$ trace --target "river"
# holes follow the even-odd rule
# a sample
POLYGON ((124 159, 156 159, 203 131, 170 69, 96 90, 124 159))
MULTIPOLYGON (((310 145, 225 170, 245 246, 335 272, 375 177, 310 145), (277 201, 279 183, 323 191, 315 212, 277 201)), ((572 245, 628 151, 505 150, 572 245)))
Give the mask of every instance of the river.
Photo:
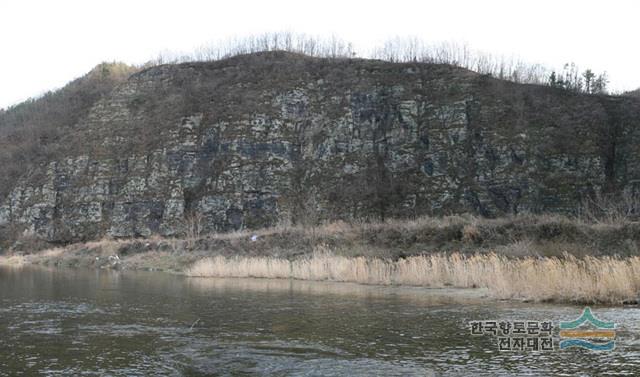
POLYGON ((583 306, 520 303, 487 299, 483 291, 434 290, 404 287, 380 287, 338 283, 248 279, 197 279, 157 272, 106 271, 74 269, 0 268, 0 376, 26 375, 146 376, 150 375, 187 376, 221 375, 316 376, 445 376, 534 374, 539 375, 640 375, 640 309, 633 307, 623 308, 591 307, 596 317, 616 323, 616 348, 612 351, 595 351, 578 348, 559 350, 556 338, 553 351, 499 351, 497 338, 491 335, 471 336, 470 321, 504 321, 529 320, 554 322, 574 320, 582 313, 583 306))

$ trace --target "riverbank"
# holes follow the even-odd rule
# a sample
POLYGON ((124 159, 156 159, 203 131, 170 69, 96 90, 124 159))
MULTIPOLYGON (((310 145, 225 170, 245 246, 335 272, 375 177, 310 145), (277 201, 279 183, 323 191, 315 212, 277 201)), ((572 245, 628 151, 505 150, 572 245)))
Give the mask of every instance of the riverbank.
POLYGON ((10 265, 33 264, 37 265, 119 269, 159 270, 199 277, 252 277, 347 282, 365 284, 488 289, 493 298, 553 302, 619 304, 637 302, 640 285, 640 261, 638 250, 640 239, 640 225, 636 222, 624 221, 604 223, 589 223, 560 216, 522 216, 492 220, 463 216, 457 216, 376 223, 332 223, 317 227, 279 227, 260 230, 198 236, 188 239, 151 238, 147 239, 108 239, 31 252, 13 250, 0 258, 0 264, 10 265))
POLYGON ((186 271, 187 276, 202 277, 251 277, 346 282, 365 284, 414 286, 434 288, 486 288, 492 297, 500 299, 512 299, 533 301, 612 304, 636 303, 640 289, 640 258, 588 257, 581 259, 568 255, 562 258, 551 257, 531 258, 511 258, 493 253, 488 254, 463 255, 458 253, 408 257, 396 261, 361 257, 352 258, 332 255, 328 253, 318 253, 306 258, 289 260, 265 257, 233 258, 218 257, 201 260, 186 271))

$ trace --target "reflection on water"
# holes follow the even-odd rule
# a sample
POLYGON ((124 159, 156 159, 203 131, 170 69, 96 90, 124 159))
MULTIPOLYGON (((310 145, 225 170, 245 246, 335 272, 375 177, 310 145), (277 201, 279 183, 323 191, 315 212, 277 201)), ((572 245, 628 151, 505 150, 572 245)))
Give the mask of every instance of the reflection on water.
POLYGON ((192 279, 158 273, 25 269, 0 269, 0 375, 190 375, 381 375, 390 376, 531 374, 550 375, 600 375, 609 372, 632 375, 640 374, 640 310, 633 308, 593 308, 599 316, 618 323, 617 348, 612 352, 593 352, 576 349, 543 353, 498 351, 495 338, 469 336, 468 320, 502 320, 526 319, 555 321, 573 319, 581 312, 581 307, 522 304, 490 301, 480 289, 470 294, 456 290, 429 290, 418 288, 377 287, 348 284, 256 279, 192 279))
POLYGON ((419 287, 398 287, 365 285, 352 283, 323 282, 311 281, 276 279, 255 279, 247 278, 239 279, 217 278, 191 278, 187 280, 189 287, 207 294, 214 292, 221 294, 240 290, 275 294, 285 292, 303 295, 337 295, 357 298, 374 297, 395 298, 410 301, 418 301, 424 304, 467 303, 484 303, 489 295, 487 289, 471 289, 467 290, 457 289, 430 289, 419 287))

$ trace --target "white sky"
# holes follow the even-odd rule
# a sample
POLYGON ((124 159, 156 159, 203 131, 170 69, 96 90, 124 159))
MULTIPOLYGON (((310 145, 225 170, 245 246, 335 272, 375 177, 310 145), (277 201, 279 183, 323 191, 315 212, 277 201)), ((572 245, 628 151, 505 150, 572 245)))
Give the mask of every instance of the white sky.
POLYGON ((526 61, 560 68, 566 62, 574 61, 583 69, 589 67, 598 72, 607 71, 611 80, 610 88, 619 91, 640 88, 640 48, 640 2, 631 0, 587 1, 538 0, 522 1, 515 0, 383 1, 372 0, 364 1, 330 0, 314 1, 292 0, 160 1, 137 0, 83 1, 65 0, 47 1, 25 0, 0 0, 0 108, 62 86, 67 82, 82 75, 102 61, 145 62, 164 50, 190 50, 211 41, 235 36, 283 30, 316 35, 335 35, 353 43, 359 52, 397 36, 416 36, 431 42, 450 41, 467 42, 471 47, 493 53, 518 56, 526 61))

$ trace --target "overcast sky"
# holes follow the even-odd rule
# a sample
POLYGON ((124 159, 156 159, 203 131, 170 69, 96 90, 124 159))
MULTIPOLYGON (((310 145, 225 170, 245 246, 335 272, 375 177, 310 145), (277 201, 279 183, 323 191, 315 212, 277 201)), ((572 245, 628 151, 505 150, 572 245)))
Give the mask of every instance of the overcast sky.
POLYGON ((353 43, 358 51, 364 51, 395 36, 416 36, 430 42, 448 41, 465 42, 474 48, 493 53, 518 56, 531 63, 541 63, 555 68, 573 60, 581 67, 609 73, 612 89, 622 91, 640 87, 640 48, 640 7, 637 1, 610 0, 606 1, 490 1, 486 0, 408 1, 399 0, 375 1, 324 0, 320 1, 286 0, 170 1, 148 0, 72 1, 1 0, 0 5, 0 109, 62 85, 83 74, 102 61, 145 62, 164 50, 187 51, 211 41, 242 35, 276 31, 300 32, 315 35, 335 35, 353 43))

